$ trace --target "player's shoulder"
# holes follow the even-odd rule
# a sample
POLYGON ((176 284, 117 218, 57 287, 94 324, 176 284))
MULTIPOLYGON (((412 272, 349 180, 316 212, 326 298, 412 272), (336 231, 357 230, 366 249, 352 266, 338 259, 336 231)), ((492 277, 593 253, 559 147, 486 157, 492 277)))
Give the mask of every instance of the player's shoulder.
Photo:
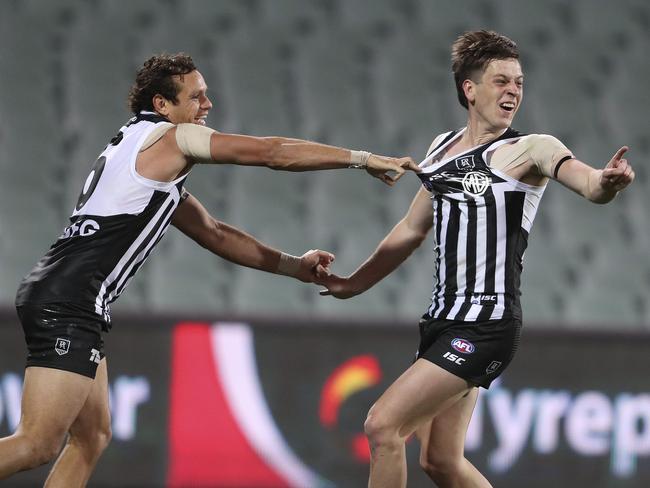
POLYGON ((564 147, 564 145, 559 139, 552 135, 546 134, 535 133, 533 134, 528 134, 521 137, 520 142, 521 142, 527 145, 531 148, 560 147, 564 147))

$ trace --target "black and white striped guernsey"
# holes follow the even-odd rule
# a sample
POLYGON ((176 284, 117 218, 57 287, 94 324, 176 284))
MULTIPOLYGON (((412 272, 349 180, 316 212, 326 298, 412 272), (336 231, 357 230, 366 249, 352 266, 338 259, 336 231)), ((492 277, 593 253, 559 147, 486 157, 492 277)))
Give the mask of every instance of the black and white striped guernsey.
POLYGON ((186 175, 171 182, 161 182, 144 178, 136 172, 135 164, 138 153, 147 138, 156 127, 170 121, 153 113, 144 112, 128 121, 98 157, 85 183, 70 219, 70 224, 45 255, 22 281, 17 293, 16 304, 35 303, 73 303, 102 316, 110 323, 109 303, 117 299, 167 230, 173 213, 184 197, 183 185, 186 175))
POLYGON ((523 256, 536 211, 545 188, 527 185, 488 165, 488 155, 501 145, 514 142, 525 135, 509 128, 497 139, 451 157, 439 158, 446 148, 460 137, 465 129, 447 133, 421 164, 422 171, 419 175, 425 188, 432 193, 435 270, 432 300, 428 313, 432 318, 466 321, 479 321, 521 316, 520 299, 520 278, 523 256))

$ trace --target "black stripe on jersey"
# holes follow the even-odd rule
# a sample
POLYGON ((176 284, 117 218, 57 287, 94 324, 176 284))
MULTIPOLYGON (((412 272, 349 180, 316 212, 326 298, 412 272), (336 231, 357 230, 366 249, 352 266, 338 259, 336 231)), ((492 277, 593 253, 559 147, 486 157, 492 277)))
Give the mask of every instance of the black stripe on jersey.
POLYGON ((134 265, 131 271, 114 295, 107 301, 111 303, 117 299, 121 294, 134 276, 165 234, 167 228, 171 219, 173 216, 173 212, 167 214, 167 218, 163 217, 164 221, 162 227, 163 230, 158 236, 153 243, 146 252, 143 257, 139 262, 134 265))
POLYGON ((163 213, 146 237, 142 241, 136 250, 134 250, 127 262, 123 265, 121 270, 112 282, 106 288, 104 295, 102 299, 102 303, 106 303, 107 299, 117 287, 119 282, 124 276, 127 271, 126 271, 137 258, 138 255, 149 246, 151 245, 158 231, 171 214, 175 207, 175 203, 173 199, 169 199, 167 204, 163 213))
POLYGON ((439 316, 445 319, 453 307, 455 300, 455 295, 458 290, 457 274, 458 252, 458 242, 461 214, 458 201, 449 199, 448 201, 449 205, 448 220, 445 236, 445 248, 447 251, 445 254, 445 287, 443 299, 444 306, 440 312, 439 316))
POLYGON ((507 221, 507 235, 505 263, 505 292, 506 298, 514 298, 517 303, 520 290, 520 278, 522 267, 523 253, 527 246, 527 232, 521 227, 523 215, 523 211, 525 199, 525 193, 521 192, 504 192, 507 221))
POLYGON ((142 121, 146 121, 154 123, 167 122, 171 122, 167 118, 157 113, 147 112, 139 112, 136 116, 129 120, 129 121, 126 125, 127 127, 135 123, 142 121))
MULTIPOLYGON (((485 194, 486 221, 486 254, 485 279, 484 294, 495 294, 495 279, 497 248, 497 228, 498 222, 494 193, 490 191, 485 194)), ((477 317, 477 321, 489 320, 494 308, 494 303, 487 305, 483 305, 477 317)))
POLYGON ((178 191, 178 192, 181 196, 185 193, 187 193, 183 185, 184 185, 185 181, 186 181, 187 177, 186 177, 181 180, 175 185, 178 191))
POLYGON ((436 273, 435 275, 436 279, 436 284, 433 295, 434 299, 431 307, 430 316, 434 317, 439 302, 435 299, 440 295, 442 285, 440 273, 441 263, 441 255, 442 249, 440 245, 441 234, 443 214, 442 211, 442 197, 439 195, 435 195, 433 199, 435 203, 434 216, 436 251, 435 267, 436 273))
POLYGON ((458 132, 457 130, 449 133, 443 140, 427 153, 427 157, 437 150, 442 146, 445 144, 455 136, 458 132))
POLYGON ((471 307, 471 303, 469 299, 471 298, 471 290, 474 290, 476 282, 476 264, 477 254, 476 250, 477 242, 477 226, 478 224, 476 200, 471 199, 466 202, 468 215, 466 254, 466 293, 465 301, 461 306, 456 316, 456 320, 464 320, 471 307))

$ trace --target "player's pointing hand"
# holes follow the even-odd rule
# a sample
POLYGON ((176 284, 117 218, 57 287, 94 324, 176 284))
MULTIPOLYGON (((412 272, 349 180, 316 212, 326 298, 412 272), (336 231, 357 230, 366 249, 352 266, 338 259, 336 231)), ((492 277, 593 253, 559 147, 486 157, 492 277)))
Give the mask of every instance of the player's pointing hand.
POLYGON ((621 191, 634 181, 635 174, 631 166, 624 157, 629 148, 624 146, 619 149, 608 163, 601 173, 600 183, 603 188, 607 190, 621 191))

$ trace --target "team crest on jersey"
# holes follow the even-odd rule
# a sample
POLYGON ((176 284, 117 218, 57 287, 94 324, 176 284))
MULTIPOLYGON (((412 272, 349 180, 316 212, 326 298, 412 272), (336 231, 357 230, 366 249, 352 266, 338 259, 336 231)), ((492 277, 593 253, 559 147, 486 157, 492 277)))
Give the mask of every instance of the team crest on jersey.
POLYGON ((470 155, 460 157, 455 160, 455 165, 458 170, 470 170, 475 168, 474 155, 470 153, 470 155))
POLYGON ((464 354, 470 354, 475 351, 475 347, 472 343, 461 338, 456 338, 451 341, 451 346, 457 351, 464 354))
POLYGON ((462 185, 465 192, 475 196, 480 196, 484 194, 487 190, 491 184, 491 180, 489 176, 483 173, 474 171, 466 174, 462 180, 462 185))
POLYGON ((58 338, 56 339, 55 350, 58 355, 64 355, 68 353, 69 351, 70 344, 70 340, 66 339, 58 338))

